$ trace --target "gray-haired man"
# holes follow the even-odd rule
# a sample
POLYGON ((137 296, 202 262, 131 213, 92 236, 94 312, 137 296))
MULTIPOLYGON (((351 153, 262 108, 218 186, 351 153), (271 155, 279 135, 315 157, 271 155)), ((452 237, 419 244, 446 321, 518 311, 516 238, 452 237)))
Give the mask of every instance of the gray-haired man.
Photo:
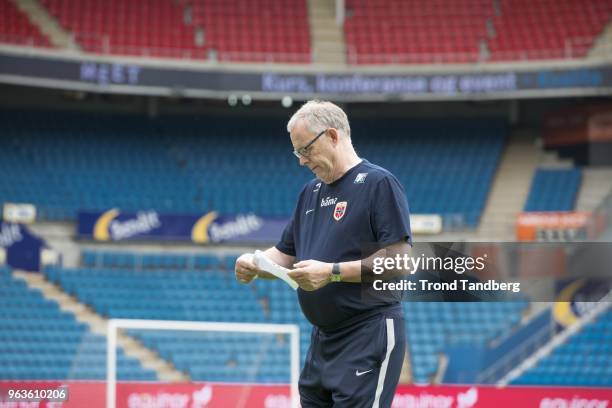
MULTIPOLYGON (((364 245, 375 244, 379 248, 393 248, 394 253, 408 251, 411 240, 408 206, 403 187, 390 172, 359 157, 353 147, 348 119, 343 110, 331 102, 309 101, 294 114, 287 126, 300 165, 308 167, 317 176, 303 187, 293 214, 277 245, 264 252, 278 264, 294 270, 288 274, 299 284, 298 297, 303 313, 314 326, 310 346, 299 384, 302 407, 390 407, 399 378, 405 349, 405 330, 400 298, 382 300, 376 303, 361 301, 361 260, 370 254, 363 254, 364 245)), ((236 261, 236 278, 243 283, 249 283, 255 276, 271 277, 266 273, 257 269, 250 254, 244 254, 236 261)))

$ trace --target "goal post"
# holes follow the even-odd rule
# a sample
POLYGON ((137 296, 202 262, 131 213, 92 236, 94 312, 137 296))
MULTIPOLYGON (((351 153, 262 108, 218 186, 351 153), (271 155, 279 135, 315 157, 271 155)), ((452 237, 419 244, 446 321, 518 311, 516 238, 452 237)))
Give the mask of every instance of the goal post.
POLYGON ((274 334, 287 334, 290 338, 290 391, 292 408, 299 408, 299 400, 298 385, 299 373, 300 331, 299 326, 291 324, 232 323, 226 322, 171 321, 167 320, 120 319, 109 319, 107 327, 107 368, 106 391, 106 408, 116 408, 117 358, 117 334, 119 329, 162 330, 243 333, 274 334))

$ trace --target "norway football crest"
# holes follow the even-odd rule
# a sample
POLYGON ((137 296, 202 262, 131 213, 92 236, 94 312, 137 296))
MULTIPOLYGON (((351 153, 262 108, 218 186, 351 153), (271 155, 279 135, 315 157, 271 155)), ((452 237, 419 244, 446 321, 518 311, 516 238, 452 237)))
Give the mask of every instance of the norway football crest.
POLYGON ((345 201, 341 201, 343 202, 338 202, 335 207, 333 216, 336 221, 338 221, 343 218, 345 214, 347 206, 347 202, 345 201))

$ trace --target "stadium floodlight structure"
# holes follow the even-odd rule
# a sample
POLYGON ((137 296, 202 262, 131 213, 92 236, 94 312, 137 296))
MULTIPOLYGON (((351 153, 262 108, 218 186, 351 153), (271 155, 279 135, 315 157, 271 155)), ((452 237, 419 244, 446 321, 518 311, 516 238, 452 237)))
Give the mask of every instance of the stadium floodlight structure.
POLYGON ((106 408, 115 408, 116 404, 117 358, 116 354, 117 340, 117 333, 119 329, 164 330, 187 331, 220 332, 273 334, 288 334, 290 338, 290 376, 291 408, 299 407, 298 381, 299 377, 299 334, 299 326, 291 324, 230 323, 226 322, 207 322, 133 319, 109 319, 107 329, 107 370, 106 393, 106 408))

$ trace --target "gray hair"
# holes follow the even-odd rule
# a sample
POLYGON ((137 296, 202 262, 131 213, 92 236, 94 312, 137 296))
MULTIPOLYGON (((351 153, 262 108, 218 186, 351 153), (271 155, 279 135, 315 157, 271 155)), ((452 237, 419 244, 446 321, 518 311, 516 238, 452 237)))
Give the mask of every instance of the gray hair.
POLYGON ((328 128, 334 128, 338 130, 349 138, 351 136, 349 123, 347 115, 341 108, 329 101, 311 100, 302 105, 299 110, 294 113, 287 125, 287 130, 290 134, 299 120, 303 120, 307 128, 313 133, 318 133, 328 128))

